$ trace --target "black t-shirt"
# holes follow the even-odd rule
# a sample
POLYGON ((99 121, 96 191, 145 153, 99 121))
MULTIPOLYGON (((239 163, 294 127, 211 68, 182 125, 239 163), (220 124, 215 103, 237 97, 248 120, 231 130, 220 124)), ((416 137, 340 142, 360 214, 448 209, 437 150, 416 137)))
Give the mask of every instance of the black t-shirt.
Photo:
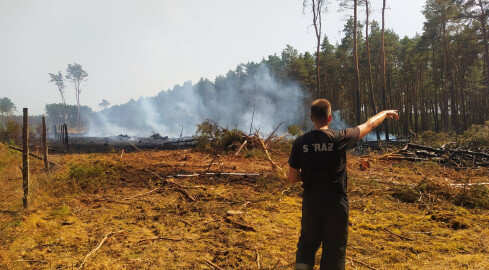
POLYGON ((301 176, 303 183, 305 196, 309 194, 313 196, 316 194, 322 196, 334 197, 336 198, 346 196, 347 180, 346 157, 346 151, 354 147, 358 141, 360 131, 358 127, 341 130, 313 130, 299 137, 294 141, 289 161, 290 167, 301 170, 301 176))

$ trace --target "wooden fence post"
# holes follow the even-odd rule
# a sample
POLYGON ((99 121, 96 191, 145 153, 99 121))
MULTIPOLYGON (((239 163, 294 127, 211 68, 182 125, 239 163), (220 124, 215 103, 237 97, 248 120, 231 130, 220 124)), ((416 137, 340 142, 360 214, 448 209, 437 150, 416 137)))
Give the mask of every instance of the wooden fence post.
POLYGON ((42 118, 42 139, 43 149, 44 159, 45 169, 48 173, 49 175, 49 168, 48 153, 48 149, 47 134, 45 117, 44 115, 42 118))
POLYGON ((28 108, 23 108, 23 167, 22 171, 23 179, 23 193, 24 191, 23 200, 23 207, 26 208, 28 207, 28 202, 29 180, 29 141, 28 112, 28 108))

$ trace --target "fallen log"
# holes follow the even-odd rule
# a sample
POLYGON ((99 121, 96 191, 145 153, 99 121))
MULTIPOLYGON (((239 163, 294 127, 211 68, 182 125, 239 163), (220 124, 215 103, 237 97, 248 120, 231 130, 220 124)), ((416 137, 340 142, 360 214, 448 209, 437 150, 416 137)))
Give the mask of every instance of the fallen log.
POLYGON ((390 155, 386 155, 379 158, 379 160, 400 160, 417 161, 427 161, 430 159, 426 158, 421 158, 413 156, 406 156, 395 154, 388 154, 390 155))
POLYGON ((481 157, 488 158, 489 160, 489 154, 488 154, 481 152, 475 152, 468 150, 448 150, 452 153, 472 155, 481 157))
POLYGON ((431 147, 413 144, 409 143, 407 146, 410 148, 423 150, 436 153, 442 154, 447 153, 464 154, 482 157, 487 158, 489 159, 489 154, 482 152, 476 152, 468 150, 456 149, 435 148, 431 147))
POLYGON ((478 186, 489 185, 489 183, 485 182, 487 183, 473 183, 457 184, 449 184, 449 186, 458 187, 473 186, 478 186))
POLYGON ((235 176, 254 176, 269 175, 269 173, 245 173, 225 172, 204 172, 204 173, 184 174, 180 174, 167 176, 167 178, 185 178, 196 177, 204 175, 211 175, 220 176, 224 175, 235 176))
POLYGON ((408 148, 418 149, 437 153, 442 154, 446 153, 446 151, 441 149, 431 147, 420 145, 410 143, 406 145, 408 146, 408 148))

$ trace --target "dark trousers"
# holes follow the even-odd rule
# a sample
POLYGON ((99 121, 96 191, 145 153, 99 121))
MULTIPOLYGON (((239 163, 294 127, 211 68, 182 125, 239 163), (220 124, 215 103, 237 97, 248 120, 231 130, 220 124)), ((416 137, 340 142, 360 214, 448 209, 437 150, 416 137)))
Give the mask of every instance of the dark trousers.
POLYGON ((312 196, 304 196, 302 208, 301 233, 298 244, 298 249, 296 255, 296 266, 302 266, 307 265, 312 269, 315 262, 315 255, 321 243, 322 245, 322 252, 320 266, 320 270, 341 269, 345 269, 345 261, 347 240, 348 224, 348 213, 349 209, 347 197, 342 197, 335 200, 326 200, 312 196))

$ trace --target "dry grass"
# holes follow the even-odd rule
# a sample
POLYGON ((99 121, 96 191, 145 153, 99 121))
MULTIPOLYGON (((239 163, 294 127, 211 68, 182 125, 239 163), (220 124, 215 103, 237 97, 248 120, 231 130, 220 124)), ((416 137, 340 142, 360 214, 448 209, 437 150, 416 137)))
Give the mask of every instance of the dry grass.
MULTIPOLYGON (((21 178, 19 169, 20 155, 0 146, 0 204, 5 211, 0 211, 0 269, 32 269, 77 268, 89 252, 95 248, 108 233, 114 232, 94 254, 87 259, 84 269, 213 269, 209 262, 223 269, 289 269, 294 260, 300 225, 300 186, 288 187, 270 171, 269 163, 256 155, 241 156, 225 155, 215 160, 210 171, 272 173, 261 176, 204 176, 173 179, 197 199, 192 203, 174 187, 165 184, 150 172, 163 176, 206 171, 213 156, 191 150, 165 151, 125 154, 122 158, 116 153, 104 154, 52 156, 52 160, 61 165, 48 176, 41 171, 42 164, 33 162, 31 207, 27 210, 21 209, 21 178), (227 215, 228 210, 243 212, 237 215, 227 215)), ((455 205, 454 198, 463 190, 448 187, 448 183, 487 182, 488 170, 456 171, 436 164, 379 161, 375 155, 364 158, 349 156, 350 231, 347 257, 354 259, 347 262, 347 269, 365 269, 357 260, 376 268, 389 269, 489 269, 489 211, 478 207, 470 209, 455 205), (402 201, 395 193, 403 194, 403 190, 412 195, 414 190, 416 195, 410 203, 402 201), (361 160, 369 160, 372 168, 361 172, 358 167, 361 160), (377 179, 407 184, 403 189, 397 185, 381 183, 377 179)), ((282 156, 275 156, 279 164, 285 164, 286 158, 282 156)))

